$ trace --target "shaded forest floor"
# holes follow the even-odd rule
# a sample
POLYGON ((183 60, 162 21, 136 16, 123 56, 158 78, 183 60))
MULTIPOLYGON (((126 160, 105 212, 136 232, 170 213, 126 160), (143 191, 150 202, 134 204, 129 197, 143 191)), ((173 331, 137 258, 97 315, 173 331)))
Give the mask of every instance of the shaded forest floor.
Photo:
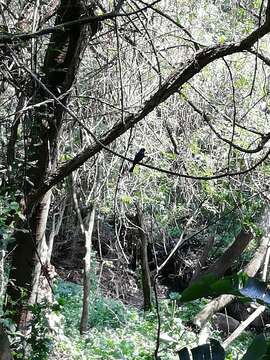
MULTIPOLYGON (((156 310, 145 314, 142 310, 143 298, 142 290, 138 287, 139 280, 137 274, 114 266, 113 262, 94 263, 93 272, 95 268, 97 274, 93 275, 89 319, 89 331, 82 336, 78 333, 82 304, 81 270, 69 270, 57 269, 58 277, 56 289, 56 298, 60 306, 59 318, 61 322, 55 328, 51 327, 54 339, 49 358, 53 360, 71 360, 75 359, 92 360, 96 359, 147 360, 152 359, 156 344, 157 323, 156 310)), ((158 294, 159 299, 161 322, 161 333, 160 352, 161 360, 171 360, 178 359, 177 351, 188 345, 192 347, 197 345, 197 336, 188 325, 193 316, 206 304, 206 300, 195 301, 183 306, 178 306, 174 300, 166 298, 166 288, 160 285, 158 294)), ((242 335, 228 350, 226 360, 235 359, 245 351, 254 335, 248 332, 242 335)), ((211 336, 220 340, 222 336, 211 328, 211 336)))
MULTIPOLYGON (((135 307, 140 311, 143 307, 143 292, 139 284, 139 274, 129 269, 119 267, 112 261, 105 261, 95 262, 95 275, 92 280, 96 287, 103 293, 105 297, 121 301, 126 305, 135 307)), ((82 270, 73 270, 57 269, 57 272, 61 279, 82 285, 82 270)), ((157 290, 159 299, 165 299, 168 291, 165 286, 159 285, 157 290)))

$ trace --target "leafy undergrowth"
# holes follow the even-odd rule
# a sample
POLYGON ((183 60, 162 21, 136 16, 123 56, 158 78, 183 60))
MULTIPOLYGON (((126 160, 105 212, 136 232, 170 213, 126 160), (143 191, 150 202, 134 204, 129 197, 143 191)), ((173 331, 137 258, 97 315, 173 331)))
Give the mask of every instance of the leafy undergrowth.
MULTIPOLYGON (((105 297, 96 291, 91 296, 91 304, 89 320, 89 332, 82 336, 78 333, 82 301, 81 286, 71 283, 60 281, 56 291, 56 296, 60 306, 62 317, 62 332, 58 330, 58 335, 55 339, 54 346, 49 358, 53 360, 73 360, 77 359, 88 360, 94 359, 149 360, 153 358, 156 342, 156 330, 157 324, 155 312, 144 314, 136 309, 123 305, 120 301, 105 297)), ((191 347, 196 346, 197 336, 189 328, 184 326, 184 322, 189 320, 205 305, 205 301, 196 301, 179 308, 173 300, 163 300, 160 304, 160 311, 162 323, 160 349, 161 360, 179 359, 176 351, 187 345, 191 347)), ((251 340, 250 335, 245 335, 229 350, 226 360, 235 359, 244 352, 251 340)), ((218 334, 214 334, 216 338, 218 338, 218 334)))

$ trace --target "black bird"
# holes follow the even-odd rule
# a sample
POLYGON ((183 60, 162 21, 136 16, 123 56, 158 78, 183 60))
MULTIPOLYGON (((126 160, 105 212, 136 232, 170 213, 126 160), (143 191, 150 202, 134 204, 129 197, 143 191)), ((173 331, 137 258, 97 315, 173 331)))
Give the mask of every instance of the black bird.
POLYGON ((136 154, 134 158, 132 167, 129 170, 129 172, 133 172, 135 165, 137 164, 144 158, 145 154, 145 148, 141 148, 137 154, 136 154))

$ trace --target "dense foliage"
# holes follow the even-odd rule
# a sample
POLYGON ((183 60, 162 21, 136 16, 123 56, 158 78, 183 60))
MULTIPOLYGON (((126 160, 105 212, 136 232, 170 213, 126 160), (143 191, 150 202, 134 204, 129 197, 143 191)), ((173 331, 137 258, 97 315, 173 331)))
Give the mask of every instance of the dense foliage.
POLYGON ((196 352, 198 343, 209 343, 209 333, 204 342, 196 326, 208 327, 212 337, 226 348, 226 360, 247 354, 242 359, 250 359, 260 346, 260 358, 265 359, 269 352, 267 326, 269 252, 267 236, 270 230, 269 197, 269 134, 270 76, 269 65, 270 1, 245 0, 99 1, 74 0, 44 1, 11 1, 0 2, 0 186, 0 289, 1 311, 0 343, 7 352, 12 348, 14 359, 160 359, 180 358, 176 352, 187 346, 196 352), (243 301, 263 311, 263 324, 256 327, 259 336, 240 327, 242 335, 229 346, 231 331, 216 330, 213 312, 228 313, 222 309, 233 300, 248 312, 250 308, 243 301), (224 302, 216 309, 213 299, 222 295, 224 302))

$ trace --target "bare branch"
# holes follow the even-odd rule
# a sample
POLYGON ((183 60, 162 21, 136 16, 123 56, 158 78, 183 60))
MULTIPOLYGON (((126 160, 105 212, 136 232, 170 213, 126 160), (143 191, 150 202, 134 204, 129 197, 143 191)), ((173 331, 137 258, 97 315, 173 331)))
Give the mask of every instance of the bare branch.
POLYGON ((23 41, 49 34, 55 33, 60 30, 64 31, 69 28, 75 26, 87 24, 93 22, 101 22, 107 20, 113 19, 117 17, 124 17, 136 14, 146 10, 151 6, 161 1, 160 0, 156 0, 150 4, 138 10, 131 12, 127 14, 123 13, 111 12, 103 15, 95 16, 87 16, 77 20, 70 21, 47 28, 37 31, 33 33, 19 34, 0 34, 0 43, 11 43, 17 40, 21 40, 23 41))
MULTIPOLYGON (((51 188, 90 158, 105 148, 137 123, 143 119, 155 109, 159 105, 169 98, 173 94, 179 90, 179 88, 201 71, 205 67, 214 61, 223 57, 250 49, 258 40, 270 31, 270 9, 268 5, 267 11, 266 22, 259 28, 254 31, 245 38, 238 42, 225 45, 217 45, 206 48, 198 52, 192 59, 188 60, 169 76, 162 86, 154 93, 136 113, 126 116, 124 122, 120 120, 115 124, 113 128, 98 139, 94 138, 96 143, 88 147, 71 160, 65 163, 55 171, 48 175, 43 184, 38 190, 31 195, 32 201, 44 194, 51 188)), ((270 149, 259 161, 248 169, 238 172, 221 174, 210 177, 200 176, 202 177, 195 177, 171 172, 166 170, 161 170, 165 173, 172 175, 187 177, 206 180, 246 173, 254 169, 264 161, 270 155, 270 149)), ((154 169, 160 170, 152 166, 145 164, 144 166, 154 169)))

